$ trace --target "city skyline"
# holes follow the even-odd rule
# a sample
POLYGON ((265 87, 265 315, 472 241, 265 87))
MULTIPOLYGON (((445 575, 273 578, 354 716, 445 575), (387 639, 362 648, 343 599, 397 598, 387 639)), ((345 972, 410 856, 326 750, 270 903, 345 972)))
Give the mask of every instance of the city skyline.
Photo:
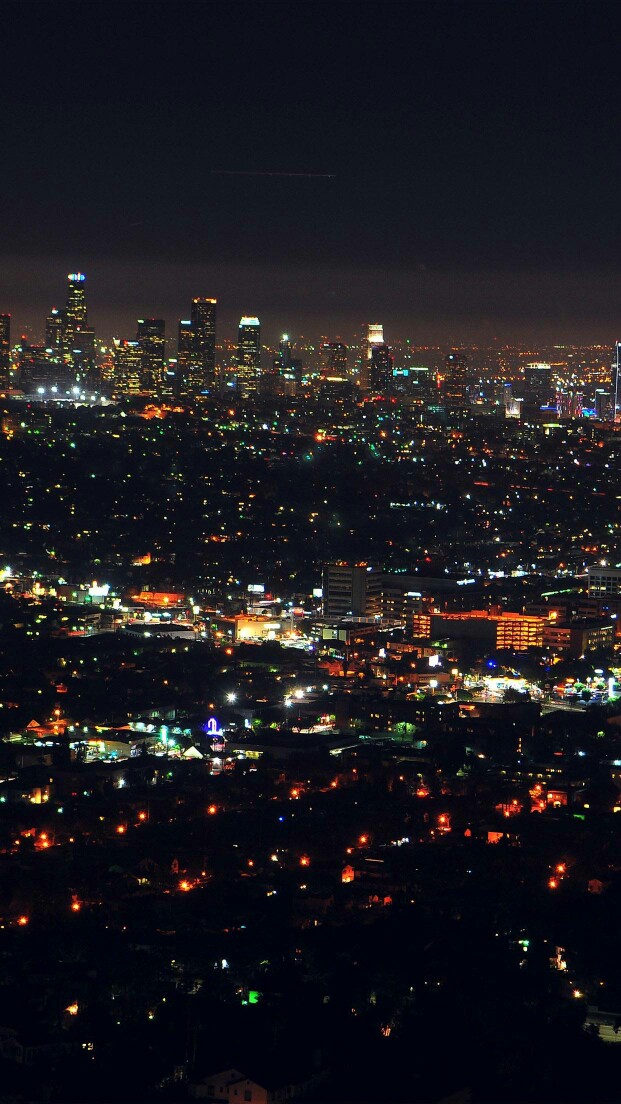
POLYGON ((110 7, 95 0, 77 21, 73 3, 36 4, 8 2, 6 62, 0 81, 7 147, 11 152, 0 179, 4 220, 0 258, 0 307, 32 329, 59 271, 85 270, 98 286, 97 322, 107 336, 125 332, 132 316, 183 317, 182 304, 200 287, 232 307, 221 319, 232 330, 244 310, 258 313, 267 331, 315 329, 349 333, 370 315, 381 314, 393 331, 418 331, 423 341, 542 340, 617 340, 621 298, 616 241, 619 218, 614 186, 617 160, 614 44, 620 16, 614 5, 568 2, 559 21, 557 4, 385 4, 379 26, 387 76, 380 80, 375 67, 375 9, 362 4, 302 4, 295 21, 285 18, 286 4, 181 4, 184 50, 169 51, 170 9, 162 5, 125 4, 120 36, 109 17, 110 7), (252 95, 229 79, 228 50, 232 41, 252 95), (89 67, 75 64, 88 54, 89 67))

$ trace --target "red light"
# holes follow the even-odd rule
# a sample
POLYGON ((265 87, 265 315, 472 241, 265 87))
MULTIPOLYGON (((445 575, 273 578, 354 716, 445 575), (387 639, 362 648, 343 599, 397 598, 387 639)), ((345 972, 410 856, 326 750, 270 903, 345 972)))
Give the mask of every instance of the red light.
POLYGON ((127 831, 124 825, 118 825, 115 831, 119 834, 123 834, 127 831))
POLYGON ((209 815, 215 815, 217 812, 217 806, 213 804, 212 804, 208 807, 208 811, 207 809, 209 815))
POLYGON ((143 822, 146 821, 147 817, 147 813, 143 811, 142 810, 139 814, 139 820, 143 822))
POLYGON ((17 922, 19 926, 25 926, 28 924, 29 920, 28 916, 23 915, 19 917, 17 922))
POLYGON ((304 867, 308 867, 310 864, 310 858, 307 856, 303 856, 300 860, 300 865, 304 867))

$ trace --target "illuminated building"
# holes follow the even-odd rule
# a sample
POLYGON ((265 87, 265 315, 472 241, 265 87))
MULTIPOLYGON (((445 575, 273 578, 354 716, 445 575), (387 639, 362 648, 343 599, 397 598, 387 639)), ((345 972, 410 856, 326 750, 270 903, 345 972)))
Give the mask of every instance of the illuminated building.
POLYGON ((582 417, 583 409, 583 397, 581 393, 568 390, 562 390, 557 392, 556 398, 557 412, 559 418, 563 420, 582 417))
POLYGON ((447 636, 454 638, 474 639, 498 650, 526 651, 531 647, 542 647, 543 631, 546 621, 542 617, 506 612, 491 613, 485 610, 475 610, 466 612, 453 612, 431 615, 430 634, 433 638, 447 636))
POLYGON ((212 388, 215 383, 216 308, 217 300, 213 298, 197 298, 193 299, 191 309, 191 328, 192 332, 190 360, 187 381, 188 391, 193 395, 212 388))
POLYGON ((595 598, 614 597, 621 596, 621 569, 600 565, 595 566, 591 566, 587 568, 588 587, 588 595, 595 598))
POLYGON ((240 321, 238 335, 237 366, 237 375, 238 387, 243 396, 256 393, 261 372, 261 339, 260 322, 257 317, 243 316, 240 321))
POLYGON ((141 393, 142 373, 142 352, 138 342, 121 339, 113 339, 115 371, 114 369, 115 390, 122 394, 133 395, 141 393))
POLYGON ((348 370, 348 346, 340 342, 331 342, 322 344, 320 351, 322 356, 321 373, 322 377, 335 377, 346 378, 348 370))
POLYGON ((373 345, 371 351, 370 386, 373 391, 384 393, 390 393, 393 389, 393 380, 394 360, 390 347, 383 343, 373 345))
POLYGON ((62 355, 63 343, 63 337, 65 322, 65 312, 53 307, 50 314, 46 319, 46 347, 58 355, 62 355))
POLYGON ((141 357, 141 391, 149 393, 158 390, 163 377, 165 354, 165 321, 161 319, 138 319, 137 340, 140 349, 141 357))
POLYGON ((597 420, 611 420, 613 415, 612 407, 613 399, 611 392, 603 389, 596 389, 595 394, 595 409, 597 420))
POLYGON ((615 346, 612 366, 611 385, 613 416, 613 421, 617 421, 619 409, 621 402, 621 389, 619 377, 621 370, 621 342, 616 342, 615 346))
POLYGON ((533 363, 526 364, 525 373, 524 388, 525 398, 530 402, 536 403, 541 406, 546 405, 550 402, 553 394, 552 379, 552 366, 548 363, 533 363))
POLYGON ((179 398, 187 394, 188 382, 192 352, 193 332, 191 320, 180 320, 178 328, 178 347, 177 368, 175 382, 175 393, 179 398))
POLYGON ((382 575, 366 562, 355 564, 340 561, 324 564, 322 574, 323 606, 323 616, 329 620, 352 616, 366 617, 379 615, 382 584, 382 575))
MULTIPOLYGON (((275 389, 276 393, 283 393, 289 396, 294 396, 302 377, 302 361, 293 357, 293 345, 288 334, 283 334, 280 341, 278 355, 274 361, 273 368, 279 379, 271 382, 276 384, 275 389)), ((267 382, 265 376, 262 381, 267 382)))
POLYGON ((0 314, 0 388, 8 388, 10 381, 10 324, 11 316, 7 314, 0 314))
POLYGON ((447 411, 453 410, 458 411, 468 407, 468 360, 466 356, 456 351, 452 351, 445 358, 441 392, 444 406, 447 411))
POLYGON ((367 324, 366 328, 366 332, 363 338, 359 385, 364 390, 369 390, 371 379, 371 368, 373 347, 377 345, 383 345, 384 341, 383 324, 367 324))
POLYGON ((88 328, 88 321, 85 288, 86 277, 81 273, 70 273, 68 277, 68 289, 66 307, 61 311, 53 310, 46 323, 46 333, 55 343, 49 345, 72 370, 72 382, 93 387, 98 383, 95 367, 95 335, 93 330, 88 328))

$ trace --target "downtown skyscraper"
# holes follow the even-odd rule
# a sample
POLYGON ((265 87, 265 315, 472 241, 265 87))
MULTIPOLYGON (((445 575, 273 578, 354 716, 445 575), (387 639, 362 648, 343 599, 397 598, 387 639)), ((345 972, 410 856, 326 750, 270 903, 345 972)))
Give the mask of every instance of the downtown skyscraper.
POLYGON ((195 297, 192 302, 190 318, 179 321, 177 376, 175 389, 178 396, 191 398, 214 389, 216 372, 215 360, 216 346, 216 316, 217 300, 213 298, 195 297))
POLYGON ((10 328, 11 316, 7 314, 0 314, 0 389, 8 389, 10 385, 10 328))
POLYGON ((261 332, 259 318, 252 316, 243 316, 240 320, 238 334, 237 367, 236 373, 238 389, 243 396, 254 394, 258 389, 261 372, 261 332))

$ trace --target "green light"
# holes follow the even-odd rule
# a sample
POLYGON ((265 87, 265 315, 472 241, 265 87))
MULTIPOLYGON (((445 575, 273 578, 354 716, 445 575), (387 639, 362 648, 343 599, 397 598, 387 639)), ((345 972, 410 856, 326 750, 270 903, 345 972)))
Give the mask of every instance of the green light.
POLYGON ((257 1004, 259 1001, 260 993, 256 990, 248 990, 248 1004, 257 1004))

